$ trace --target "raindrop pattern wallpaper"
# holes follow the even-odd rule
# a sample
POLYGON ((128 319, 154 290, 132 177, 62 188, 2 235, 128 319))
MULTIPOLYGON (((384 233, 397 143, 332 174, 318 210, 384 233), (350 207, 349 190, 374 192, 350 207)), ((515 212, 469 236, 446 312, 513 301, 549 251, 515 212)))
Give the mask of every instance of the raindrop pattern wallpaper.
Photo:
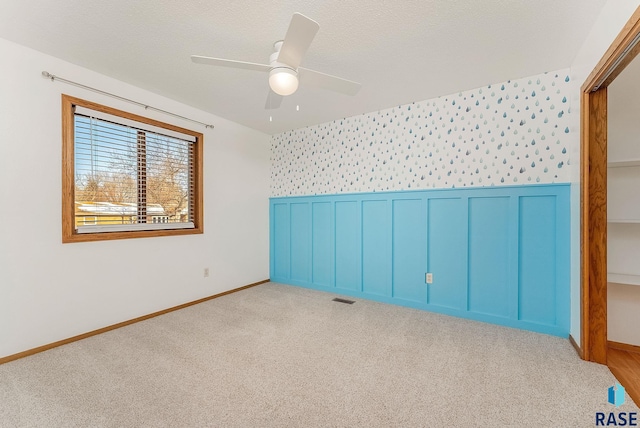
POLYGON ((568 69, 487 86, 472 90, 295 130, 275 135, 271 138, 271 197, 288 196, 448 188, 560 183, 570 181, 570 144, 575 137, 570 134, 569 73, 568 69))

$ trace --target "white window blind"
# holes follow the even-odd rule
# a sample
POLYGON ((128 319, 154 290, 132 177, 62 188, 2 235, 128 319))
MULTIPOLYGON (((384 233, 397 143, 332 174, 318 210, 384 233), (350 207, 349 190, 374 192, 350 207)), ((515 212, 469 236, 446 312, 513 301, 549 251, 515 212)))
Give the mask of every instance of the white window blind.
POLYGON ((74 115, 75 226, 78 233, 194 228, 194 137, 84 108, 76 107, 74 115))

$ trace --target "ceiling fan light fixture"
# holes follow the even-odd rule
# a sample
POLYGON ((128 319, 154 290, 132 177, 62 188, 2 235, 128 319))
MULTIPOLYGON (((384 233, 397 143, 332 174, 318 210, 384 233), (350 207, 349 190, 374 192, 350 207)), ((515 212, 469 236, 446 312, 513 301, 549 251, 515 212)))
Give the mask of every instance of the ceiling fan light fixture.
MULTIPOLYGON (((329 90, 353 96, 359 91, 361 84, 335 76, 300 67, 303 59, 310 45, 319 29, 319 23, 299 13, 294 13, 292 17, 284 39, 276 41, 273 46, 273 51, 270 56, 268 64, 264 64, 220 58, 192 55, 191 59, 195 63, 269 73, 269 84, 270 88, 264 108, 270 110, 279 108, 284 97, 296 92, 299 85, 299 73, 302 73, 302 84, 329 90)), ((295 111, 299 111, 298 105, 295 111)))
POLYGON ((299 83, 296 71, 290 68, 284 67, 278 67, 271 70, 269 74, 269 87, 277 94, 283 96, 287 96, 296 92, 299 83))

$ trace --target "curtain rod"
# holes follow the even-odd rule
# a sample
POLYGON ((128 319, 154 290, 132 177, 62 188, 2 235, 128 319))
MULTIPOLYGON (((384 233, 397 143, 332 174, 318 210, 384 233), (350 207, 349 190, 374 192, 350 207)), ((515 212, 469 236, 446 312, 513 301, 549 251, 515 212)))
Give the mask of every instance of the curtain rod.
POLYGON ((152 110, 185 120, 205 126, 205 128, 214 128, 214 126, 206 123, 185 117, 168 111, 157 108, 123 97, 104 91, 91 87, 69 80, 53 75, 46 71, 42 71, 42 76, 51 79, 52 82, 56 80, 78 87, 104 95, 143 107, 147 110, 152 110))

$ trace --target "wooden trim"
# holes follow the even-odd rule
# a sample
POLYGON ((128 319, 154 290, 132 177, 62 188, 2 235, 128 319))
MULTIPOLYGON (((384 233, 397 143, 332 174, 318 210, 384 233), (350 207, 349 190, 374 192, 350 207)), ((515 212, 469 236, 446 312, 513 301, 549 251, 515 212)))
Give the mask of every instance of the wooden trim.
POLYGON ((203 146, 204 138, 202 133, 162 122, 64 94, 62 94, 62 237, 62 243, 83 242, 137 238, 200 234, 204 233, 203 186, 203 146), (74 124, 73 115, 75 105, 112 115, 195 137, 194 150, 194 217, 193 222, 195 227, 191 229, 171 229, 89 233, 78 234, 75 227, 75 213, 74 209, 75 197, 74 140, 74 124))
POLYGON ((584 111, 588 118, 588 133, 586 134, 588 157, 585 158, 588 164, 586 180, 584 184, 588 190, 588 207, 586 207, 588 222, 586 226, 588 237, 584 247, 587 251, 588 259, 584 261, 588 271, 584 273, 585 288, 589 297, 589 304, 585 311, 588 321, 588 333, 587 337, 588 359, 601 364, 606 364, 607 340, 607 87, 585 95, 588 99, 584 111))
POLYGON ((195 228, 198 233, 204 233, 204 203, 203 201, 204 197, 203 174, 203 157, 204 159, 203 150, 204 140, 202 132, 196 135, 196 141, 194 149, 194 169, 195 173, 194 190, 194 210, 195 228))
MULTIPOLYGON (((631 42, 640 32, 640 7, 638 7, 622 29, 614 41, 585 81, 581 88, 581 92, 591 92, 594 88, 596 83, 604 77, 614 63, 620 58, 622 54, 629 46, 631 42)), ((637 44, 616 67, 605 81, 599 87, 607 87, 624 69, 640 51, 640 44, 637 44)))
POLYGON ((581 148, 580 181, 581 185, 580 190, 581 194, 580 203, 581 221, 580 219, 581 237, 580 245, 581 263, 581 288, 580 292, 581 302, 581 333, 582 358, 590 362, 590 347, 589 332, 591 331, 589 306, 590 302, 589 287, 590 257, 588 244, 589 242, 589 224, 590 220, 588 207, 590 198, 589 189, 589 144, 586 142, 589 134, 589 115, 585 113, 589 110, 589 93, 581 93, 581 148))
MULTIPOLYGON (((96 241, 141 238, 169 236, 190 235, 203 233, 202 227, 189 229, 170 229, 148 230, 113 232, 86 233, 80 234, 74 233, 70 236, 64 237, 62 243, 91 242, 96 241)), ((73 227, 74 223, 74 219, 72 215, 71 222, 73 227)))
POLYGON ((108 114, 117 116, 134 121, 170 130, 176 132, 197 137, 202 136, 202 133, 163 122, 143 116, 106 106, 100 104, 64 94, 62 94, 62 98, 72 105, 75 105, 108 114))
POLYGON ((142 321, 162 315, 220 297, 250 288, 269 282, 271 281, 268 279, 253 283, 237 288, 176 306, 139 317, 102 328, 85 333, 31 349, 15 354, 0 358, 0 365, 12 361, 42 352, 61 346, 113 330, 142 321))
POLYGON ((611 349, 615 349, 623 351, 631 352, 640 354, 640 346, 628 344, 617 342, 612 341, 608 341, 608 347, 611 349))
POLYGON ((582 350, 575 341, 573 337, 570 334, 569 336, 569 341, 581 359, 584 359, 582 350))
POLYGON ((68 237, 74 236, 75 228, 75 213, 74 208, 75 194, 74 159, 74 132, 73 109, 72 98, 63 94, 62 99, 62 200, 62 241, 67 242, 68 237), (71 144, 67 144, 70 140, 71 144))
POLYGON ((639 44, 628 53, 612 71, 611 68, 622 56, 633 40, 640 32, 640 7, 638 7, 581 87, 581 244, 581 339, 582 359, 607 364, 607 333, 606 230, 606 203, 607 191, 606 187, 607 119, 607 87, 640 51, 639 44), (607 73, 611 73, 595 92, 596 85, 607 73))

